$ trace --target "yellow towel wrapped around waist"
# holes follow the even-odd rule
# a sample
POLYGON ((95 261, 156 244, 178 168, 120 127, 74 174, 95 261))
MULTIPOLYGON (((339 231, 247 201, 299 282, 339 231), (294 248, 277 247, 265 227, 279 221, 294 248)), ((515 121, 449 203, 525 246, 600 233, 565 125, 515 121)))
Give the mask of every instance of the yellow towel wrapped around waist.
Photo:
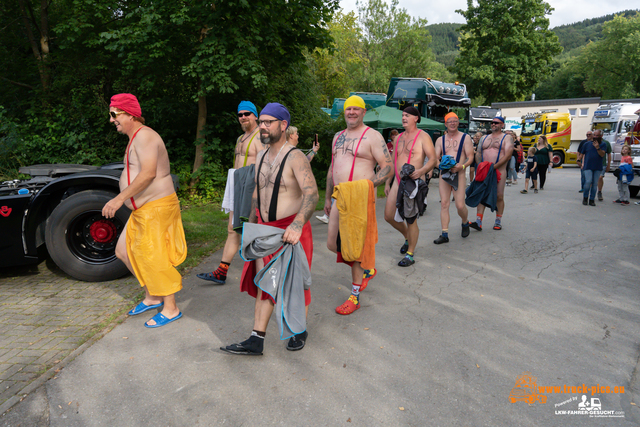
POLYGON ((180 212, 180 205, 178 196, 174 193, 160 199, 149 202, 132 212, 126 227, 126 241, 127 253, 136 276, 142 286, 146 286, 152 296, 167 296, 175 293, 182 289, 182 278, 180 274, 175 268, 185 260, 187 253, 187 247, 180 212))
POLYGON ((340 252, 343 259, 347 261, 360 261, 365 269, 372 267, 375 263, 375 245, 378 241, 377 230, 377 224, 375 214, 375 199, 373 183, 369 180, 364 179, 356 181, 341 183, 335 187, 332 196, 336 201, 336 206, 340 214, 339 227, 341 246, 340 252))

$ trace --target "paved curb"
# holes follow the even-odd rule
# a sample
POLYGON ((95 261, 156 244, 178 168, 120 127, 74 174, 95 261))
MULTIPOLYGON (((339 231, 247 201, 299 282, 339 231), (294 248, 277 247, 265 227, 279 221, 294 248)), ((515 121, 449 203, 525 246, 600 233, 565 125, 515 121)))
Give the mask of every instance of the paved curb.
POLYGON ((88 348, 103 337, 109 332, 118 324, 122 323, 128 316, 124 314, 115 319, 111 324, 98 333, 94 335, 87 341, 68 355, 59 363, 52 367, 13 396, 3 403, 0 407, 0 415, 1 415, 8 411, 15 405, 20 402, 28 395, 43 385, 50 379, 55 376, 56 372, 63 368, 81 354, 88 348))

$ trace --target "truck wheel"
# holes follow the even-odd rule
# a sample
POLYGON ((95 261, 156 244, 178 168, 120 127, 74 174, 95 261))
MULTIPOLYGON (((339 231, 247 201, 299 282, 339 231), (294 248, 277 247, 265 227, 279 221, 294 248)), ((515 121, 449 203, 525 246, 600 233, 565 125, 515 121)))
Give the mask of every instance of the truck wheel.
POLYGON ((124 206, 118 210, 115 217, 110 219, 104 218, 101 213, 103 206, 116 195, 107 191, 97 190, 90 190, 77 193, 61 201, 46 221, 45 238, 47 249, 51 257, 58 267, 71 276, 80 280, 96 282, 116 279, 128 273, 128 269, 115 255, 115 249, 118 238, 124 227, 130 214, 130 210, 124 206))
POLYGON ((552 157, 552 159, 553 167, 557 167, 561 166, 564 162, 565 158, 564 153, 561 151, 554 151, 552 157))
POLYGON ((630 197, 634 198, 637 196, 640 189, 640 187, 638 186, 629 186, 630 197))

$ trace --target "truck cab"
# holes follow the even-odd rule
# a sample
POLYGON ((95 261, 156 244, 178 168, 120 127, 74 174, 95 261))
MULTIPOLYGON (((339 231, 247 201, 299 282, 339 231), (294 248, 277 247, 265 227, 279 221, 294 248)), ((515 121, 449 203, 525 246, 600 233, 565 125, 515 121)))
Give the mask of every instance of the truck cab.
POLYGON ((535 146, 540 135, 544 135, 553 149, 553 166, 558 167, 567 162, 575 162, 577 155, 568 151, 571 145, 571 117, 569 113, 560 113, 553 111, 544 111, 528 114, 522 117, 521 143, 525 152, 530 147, 535 146))
POLYGON ((618 168, 621 156, 620 153, 622 147, 625 143, 625 139, 628 133, 632 131, 637 121, 638 115, 637 111, 640 109, 640 103, 619 103, 605 104, 600 106, 594 111, 594 115, 592 119, 591 130, 600 129, 603 133, 603 139, 608 141, 611 145, 612 152, 611 167, 612 171, 618 168))
POLYGON ((492 108, 487 106, 471 107, 470 109, 469 120, 469 131, 470 135, 480 132, 486 135, 491 132, 491 127, 490 127, 492 119, 497 116, 501 116, 501 110, 492 108))
MULTIPOLYGON (((416 78, 392 77, 387 94, 386 106, 402 109, 410 105, 415 106, 423 117, 443 123, 445 114, 451 111, 455 112, 460 119, 459 128, 461 132, 469 132, 469 110, 471 102, 465 85, 458 82, 452 83, 446 83, 428 78, 416 78)), ((434 140, 441 135, 439 131, 429 132, 434 140)))

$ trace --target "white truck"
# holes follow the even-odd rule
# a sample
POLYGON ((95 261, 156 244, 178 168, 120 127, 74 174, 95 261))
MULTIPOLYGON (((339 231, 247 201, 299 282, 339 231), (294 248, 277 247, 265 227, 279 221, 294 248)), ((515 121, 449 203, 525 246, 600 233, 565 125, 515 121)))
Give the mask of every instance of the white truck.
POLYGON ((591 125, 592 130, 600 129, 603 133, 603 138, 611 143, 612 147, 612 153, 611 172, 618 168, 621 156, 620 152, 626 137, 633 129, 638 117, 637 111, 640 110, 640 103, 632 103, 624 102, 620 103, 605 104, 601 105, 595 110, 591 125))

